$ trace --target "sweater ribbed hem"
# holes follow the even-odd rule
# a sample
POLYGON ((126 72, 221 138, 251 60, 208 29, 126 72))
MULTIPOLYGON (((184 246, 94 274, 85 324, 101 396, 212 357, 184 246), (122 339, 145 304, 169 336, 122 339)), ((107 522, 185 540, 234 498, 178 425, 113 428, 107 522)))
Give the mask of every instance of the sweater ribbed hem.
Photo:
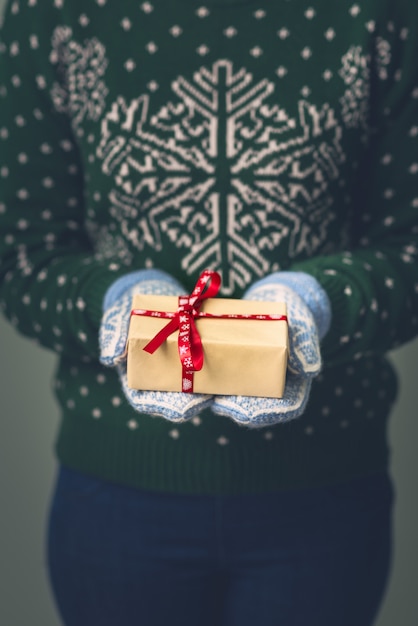
POLYGON ((142 435, 140 426, 135 433, 123 431, 113 423, 102 423, 72 413, 64 415, 56 446, 56 451, 59 461, 68 467, 115 482, 147 490, 179 493, 224 494, 265 492, 333 484, 358 476, 376 473, 388 469, 389 453, 386 438, 386 418, 378 418, 363 422, 361 426, 353 427, 342 433, 337 424, 325 438, 303 437, 299 427, 291 424, 282 426, 283 437, 276 436, 269 450, 254 437, 251 446, 237 445, 231 450, 226 447, 208 445, 197 450, 187 445, 182 446, 174 439, 165 439, 146 431, 142 435))

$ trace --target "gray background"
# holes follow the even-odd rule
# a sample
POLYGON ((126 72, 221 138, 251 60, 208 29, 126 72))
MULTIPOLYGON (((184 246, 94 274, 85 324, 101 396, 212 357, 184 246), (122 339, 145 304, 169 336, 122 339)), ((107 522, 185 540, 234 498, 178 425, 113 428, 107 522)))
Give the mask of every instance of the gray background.
MULTIPOLYGON (((4 320, 0 318, 0 396, 1 400, 0 445, 0 626, 59 626, 59 620, 48 587, 44 550, 48 504, 56 468, 53 447, 58 421, 58 411, 51 390, 51 383, 55 362, 53 355, 18 335, 4 320)), ((397 499, 395 518, 395 550, 392 574, 385 600, 376 626, 416 626, 418 622, 418 507, 416 492, 418 461, 415 449, 418 438, 417 385, 418 339, 392 354, 400 376, 401 392, 391 423, 390 435, 392 448, 392 474, 396 485, 397 499)), ((0 0, 0 11, 6 1, 0 0)))

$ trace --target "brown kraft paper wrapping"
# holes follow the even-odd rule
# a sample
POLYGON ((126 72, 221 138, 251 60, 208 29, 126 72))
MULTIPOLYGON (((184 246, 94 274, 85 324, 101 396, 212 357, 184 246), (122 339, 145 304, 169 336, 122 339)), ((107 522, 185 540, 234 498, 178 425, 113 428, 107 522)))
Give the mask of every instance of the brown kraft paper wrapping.
MULTIPOLYGON (((213 318, 196 319, 196 326, 201 337, 204 353, 203 369, 194 373, 194 393, 226 395, 239 395, 281 398, 284 390, 288 351, 288 337, 287 322, 282 320, 212 319, 213 318)), ((132 315, 130 323, 127 348, 127 374, 129 387, 141 390, 170 391, 182 391, 182 367, 178 351, 178 331, 172 333, 162 345, 151 355, 142 349, 169 321, 159 317, 132 315)), ((262 302, 220 298, 208 298, 201 304, 200 311, 215 314, 286 315, 285 303, 262 302)), ((136 295, 133 300, 133 309, 169 312, 177 312, 178 298, 170 296, 136 295)))

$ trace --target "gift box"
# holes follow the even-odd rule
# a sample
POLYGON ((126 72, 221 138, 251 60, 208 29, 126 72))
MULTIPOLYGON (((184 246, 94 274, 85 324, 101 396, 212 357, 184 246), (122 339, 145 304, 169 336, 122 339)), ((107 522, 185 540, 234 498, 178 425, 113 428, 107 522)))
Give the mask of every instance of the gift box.
POLYGON ((288 351, 288 334, 285 304, 221 298, 208 298, 199 303, 199 308, 181 306, 181 300, 175 297, 167 296, 137 295, 134 299, 127 346, 127 375, 129 387, 141 390, 178 391, 211 394, 256 396, 281 398, 284 390, 288 351), (198 364, 192 362, 187 336, 190 331, 199 337, 190 340, 200 343, 201 357, 198 364))

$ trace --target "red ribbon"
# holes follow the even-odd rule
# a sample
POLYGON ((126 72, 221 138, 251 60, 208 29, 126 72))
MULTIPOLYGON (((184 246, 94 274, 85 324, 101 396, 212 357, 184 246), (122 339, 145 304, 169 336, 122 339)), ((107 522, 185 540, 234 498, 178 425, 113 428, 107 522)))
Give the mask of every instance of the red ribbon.
POLYGON ((221 280, 219 273, 209 270, 204 270, 200 276, 190 296, 186 295, 178 297, 178 309, 174 312, 164 312, 140 309, 133 309, 130 315, 148 316, 157 317, 170 320, 143 349, 152 355, 174 331, 179 330, 178 339, 178 347, 179 355, 182 365, 182 392, 193 393, 193 375, 195 371, 199 371, 203 368, 204 354, 201 339, 195 323, 196 319, 205 318, 228 319, 239 319, 287 321, 287 316, 283 315, 220 314, 212 314, 198 311, 204 300, 216 296, 220 288, 221 280))

